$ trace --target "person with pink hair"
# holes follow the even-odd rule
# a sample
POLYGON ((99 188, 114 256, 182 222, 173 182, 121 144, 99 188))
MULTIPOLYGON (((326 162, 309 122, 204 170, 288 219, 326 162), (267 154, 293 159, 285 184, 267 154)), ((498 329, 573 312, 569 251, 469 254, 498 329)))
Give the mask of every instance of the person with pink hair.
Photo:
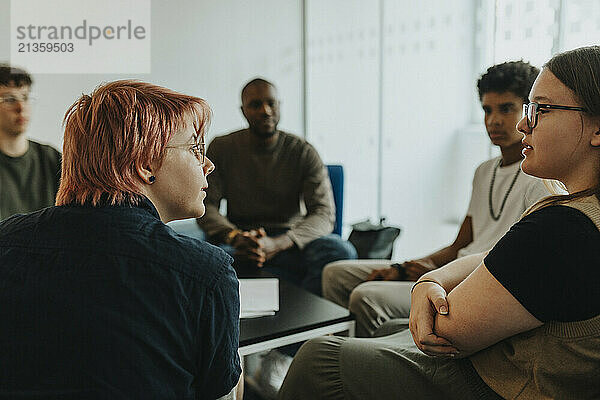
POLYGON ((238 350, 239 324, 239 301, 238 284, 230 256, 217 247, 174 232, 165 222, 203 216, 208 176, 215 167, 205 155, 204 137, 210 118, 210 108, 204 100, 144 82, 124 80, 101 85, 89 95, 82 95, 66 112, 61 180, 55 206, 25 215, 16 215, 0 223, 0 317, 0 398, 76 398, 213 399, 229 394, 238 382, 241 372, 238 350))

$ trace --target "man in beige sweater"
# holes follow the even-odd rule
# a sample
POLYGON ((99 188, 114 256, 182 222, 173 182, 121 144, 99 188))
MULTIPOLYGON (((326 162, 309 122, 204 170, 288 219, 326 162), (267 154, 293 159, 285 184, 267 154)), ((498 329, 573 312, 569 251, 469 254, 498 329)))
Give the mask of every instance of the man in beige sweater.
POLYGON ((207 155, 216 164, 216 170, 208 179, 206 215, 197 222, 206 233, 210 241, 226 248, 234 255, 236 267, 261 267, 283 278, 296 283, 316 294, 321 294, 321 272, 324 265, 335 260, 356 258, 356 252, 352 245, 332 233, 335 216, 335 207, 329 178, 325 167, 314 147, 301 138, 277 129, 280 115, 278 94, 274 85, 262 79, 253 79, 242 89, 242 103, 241 110, 250 127, 214 139, 208 148, 207 155), (218 212, 223 199, 227 200, 227 212, 224 216, 218 212))

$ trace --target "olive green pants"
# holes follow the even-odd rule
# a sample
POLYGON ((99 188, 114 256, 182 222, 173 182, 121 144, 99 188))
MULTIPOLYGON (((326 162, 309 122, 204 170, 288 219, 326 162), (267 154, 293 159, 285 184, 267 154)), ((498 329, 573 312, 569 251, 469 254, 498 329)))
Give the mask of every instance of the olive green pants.
POLYGON ((427 356, 417 349, 408 330, 387 336, 372 338, 349 338, 328 336, 310 340, 301 347, 290 368, 279 393, 279 398, 283 400, 330 399, 364 400, 435 399, 459 399, 463 400, 480 399, 501 399, 479 377, 468 359, 457 360, 453 359, 427 356))

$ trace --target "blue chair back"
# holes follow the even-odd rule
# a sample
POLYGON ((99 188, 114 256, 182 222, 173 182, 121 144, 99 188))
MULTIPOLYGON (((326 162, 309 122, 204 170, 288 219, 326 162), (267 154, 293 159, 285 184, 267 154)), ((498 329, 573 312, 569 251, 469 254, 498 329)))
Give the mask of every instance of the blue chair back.
POLYGON ((336 218, 334 226, 333 232, 341 236, 342 232, 343 220, 343 205, 344 183, 344 173, 342 165, 327 165, 328 172, 331 182, 336 210, 336 218))

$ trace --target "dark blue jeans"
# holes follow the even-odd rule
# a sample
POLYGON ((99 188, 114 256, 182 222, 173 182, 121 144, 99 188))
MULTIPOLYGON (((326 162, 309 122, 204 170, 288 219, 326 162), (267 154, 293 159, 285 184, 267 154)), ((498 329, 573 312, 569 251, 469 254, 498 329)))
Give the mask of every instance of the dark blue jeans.
POLYGON ((357 258, 357 254, 353 245, 336 234, 330 234, 314 240, 308 244, 301 250, 295 246, 278 254, 270 260, 266 262, 263 268, 268 271, 279 277, 290 281, 317 295, 321 295, 321 286, 322 271, 325 265, 334 261, 357 258))
MULTIPOLYGON (((295 246, 287 250, 281 252, 264 264, 263 269, 273 274, 282 279, 288 280, 317 295, 321 296, 321 281, 322 271, 325 265, 334 261, 348 259, 357 259, 357 254, 353 245, 336 234, 330 234, 316 239, 309 243, 301 250, 295 246)), ((221 245, 219 246, 233 256, 235 249, 227 245, 221 245)), ((246 269, 250 266, 242 265, 236 260, 233 267, 246 269)), ((268 232, 269 235, 276 235, 283 232, 268 232)))

